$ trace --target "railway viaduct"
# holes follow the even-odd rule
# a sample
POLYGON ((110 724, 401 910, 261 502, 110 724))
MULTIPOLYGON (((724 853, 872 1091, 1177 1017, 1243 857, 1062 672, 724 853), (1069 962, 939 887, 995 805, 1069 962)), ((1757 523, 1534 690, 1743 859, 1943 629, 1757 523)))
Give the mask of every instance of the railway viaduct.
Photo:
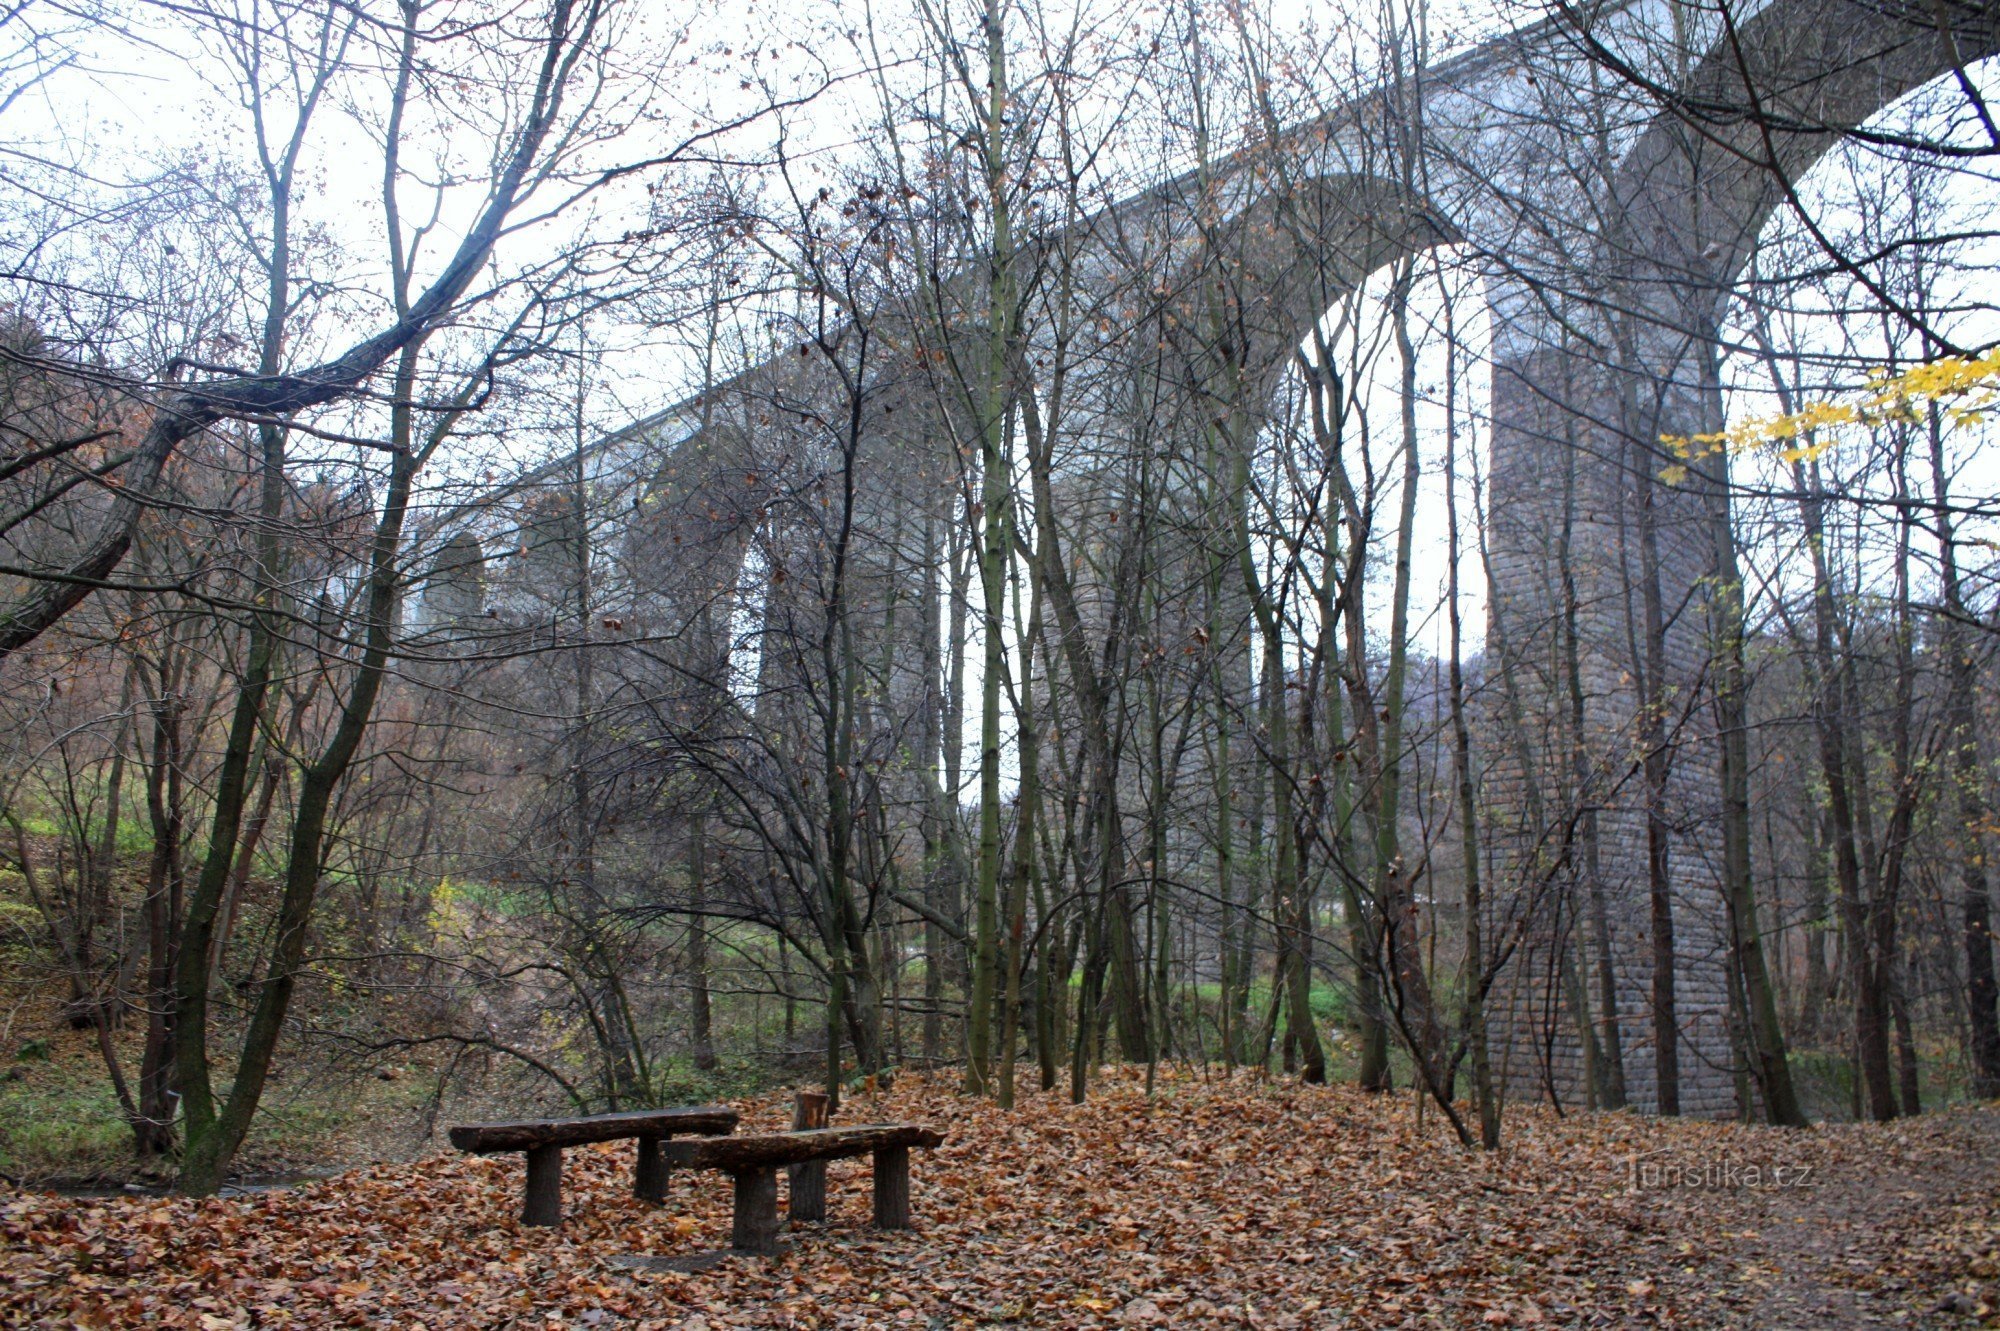
MULTIPOLYGON (((1567 874, 1569 907, 1542 911, 1494 998, 1497 1059, 1512 1093, 1584 1098, 1585 1045, 1617 1046, 1630 1105, 1657 1110, 1661 1043, 1673 1043, 1681 1113, 1729 1115, 1746 1092, 1731 1049, 1714 720, 1702 700, 1722 489, 1701 465, 1670 484, 1659 438, 1720 427, 1717 324, 1768 218, 1819 155, 1900 96, 2000 49, 2000 7, 1987 0, 1634 0, 1561 10, 1274 136, 1259 151, 1148 190, 1041 244, 1061 248, 1073 281, 1102 285, 1101 305, 1119 309, 1118 284, 1183 296, 1073 333, 1067 429, 1105 455, 1123 448, 1192 447, 1181 427, 1134 424, 1135 383, 1197 424, 1225 380, 1257 411, 1323 314, 1387 261, 1434 244, 1462 245, 1483 269, 1492 329, 1488 537, 1492 578, 1485 658, 1512 666, 1514 695, 1486 707, 1486 789, 1516 883, 1567 874), (1661 931, 1672 930, 1672 975, 1654 973, 1661 931), (1670 983, 1674 1021, 1654 1020, 1670 983), (1566 819, 1550 809, 1561 790, 1575 807, 1566 819)), ((751 509, 736 441, 758 426, 728 399, 807 417, 829 390, 798 357, 787 355, 608 441, 679 440, 660 509, 689 513, 671 539, 669 583, 716 592, 741 578, 751 509)), ((938 457, 936 413, 906 370, 879 370, 867 391, 866 431, 888 459, 870 512, 909 516, 951 463, 938 457)), ((918 693, 934 684, 935 662, 892 642, 890 674, 918 693)), ((1079 477, 1074 522, 1087 540, 1090 480, 1079 477)), ((1037 343, 1033 365, 1057 354, 1037 343)))

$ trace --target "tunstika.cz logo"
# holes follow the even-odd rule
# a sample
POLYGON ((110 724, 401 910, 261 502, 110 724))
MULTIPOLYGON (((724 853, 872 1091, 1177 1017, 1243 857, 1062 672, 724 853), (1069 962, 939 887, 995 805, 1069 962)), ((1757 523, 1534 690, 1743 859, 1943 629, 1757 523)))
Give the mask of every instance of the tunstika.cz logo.
POLYGON ((1750 1189, 1807 1188, 1822 1184, 1817 1166, 1802 1161, 1761 1159, 1726 1153, 1712 1154, 1684 1149, 1669 1148, 1627 1157, 1627 1186, 1630 1191, 1689 1191, 1722 1192, 1750 1189))

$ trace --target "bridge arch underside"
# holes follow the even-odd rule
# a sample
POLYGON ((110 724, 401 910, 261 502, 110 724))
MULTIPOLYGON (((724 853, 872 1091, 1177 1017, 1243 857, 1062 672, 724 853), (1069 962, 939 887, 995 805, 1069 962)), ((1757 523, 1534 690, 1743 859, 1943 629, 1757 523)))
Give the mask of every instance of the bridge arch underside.
POLYGON ((1729 921, 1721 891, 1719 750, 1702 683, 1710 654, 1707 607, 1717 513, 1728 497, 1699 466, 1684 484, 1666 485, 1660 437, 1718 429, 1723 422, 1717 330, 1734 282, 1793 183, 1842 137, 1909 92, 2000 49, 2000 7, 1958 6, 1946 32, 1936 10, 1838 0, 1780 0, 1724 38, 1618 160, 1591 212, 1599 223, 1570 252, 1589 256, 1536 295, 1544 317, 1514 324, 1494 366, 1489 547, 1493 565, 1487 677, 1511 670, 1523 704, 1489 745, 1488 797, 1514 829, 1502 881, 1548 882, 1516 963, 1502 978, 1492 1006, 1497 1065, 1513 1090, 1574 1105, 1612 1100, 1613 1062, 1622 1069, 1623 1102, 1646 1111, 1661 1109, 1658 1050, 1671 1028, 1677 1043, 1679 1112, 1712 1116, 1761 1109, 1731 1038, 1729 921), (1655 943, 1671 927, 1672 994, 1657 981, 1655 943), (1650 781, 1644 757, 1657 749, 1667 756, 1665 779, 1650 781), (1660 625, 1652 642, 1646 618, 1650 570, 1660 625), (1647 731, 1648 698, 1661 718, 1658 734, 1647 731))
POLYGON ((1364 170, 1332 170, 1280 187, 1236 213, 1202 248, 1206 266, 1199 284, 1201 296, 1222 296, 1218 354, 1239 359, 1253 380, 1268 387, 1331 309, 1361 290, 1371 275, 1390 264, 1439 245, 1457 243, 1464 237, 1422 193, 1398 180, 1364 170))

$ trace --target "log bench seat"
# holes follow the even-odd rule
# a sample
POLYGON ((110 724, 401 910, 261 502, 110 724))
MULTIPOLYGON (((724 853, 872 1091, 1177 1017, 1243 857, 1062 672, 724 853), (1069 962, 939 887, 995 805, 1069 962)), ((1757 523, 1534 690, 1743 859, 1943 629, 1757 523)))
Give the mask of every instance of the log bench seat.
POLYGON ((522 1223, 546 1227, 560 1223, 562 1151, 565 1147, 632 1138, 637 1142, 634 1191, 642 1200, 656 1203, 664 1201, 668 1169, 661 1147, 676 1135, 725 1135, 733 1132, 740 1115, 719 1105, 603 1114, 585 1117, 460 1125, 449 1128, 448 1138, 456 1149, 475 1155, 522 1151, 526 1157, 526 1179, 522 1223))
POLYGON ((775 1254, 781 1226, 776 1207, 776 1169, 795 1167, 791 1214, 797 1220, 824 1220, 824 1187, 805 1197, 797 1186, 798 1169, 841 1158, 873 1155, 874 1221, 879 1228, 908 1228, 910 1221, 909 1151, 936 1147, 944 1141, 941 1134, 912 1124, 875 1124, 748 1136, 710 1137, 666 1142, 661 1150, 675 1168, 720 1170, 731 1175, 734 1183, 733 1249, 764 1255, 775 1254))

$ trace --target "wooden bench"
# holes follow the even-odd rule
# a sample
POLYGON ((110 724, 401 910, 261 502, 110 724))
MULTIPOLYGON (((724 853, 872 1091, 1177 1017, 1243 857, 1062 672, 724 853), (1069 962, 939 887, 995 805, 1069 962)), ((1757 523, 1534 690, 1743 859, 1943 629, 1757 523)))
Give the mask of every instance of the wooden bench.
POLYGON ((657 1203, 665 1199, 667 1167, 661 1146, 675 1135, 725 1135, 733 1132, 740 1115, 719 1105, 606 1114, 575 1118, 460 1125, 449 1128, 449 1141, 460 1151, 477 1154, 523 1151, 526 1157, 526 1180, 522 1223, 548 1227, 560 1223, 562 1152, 565 1147, 615 1140, 637 1139, 634 1191, 642 1200, 657 1203))
MULTIPOLYGON (((741 1252, 775 1254, 781 1226, 776 1207, 776 1169, 789 1166, 808 1166, 839 1158, 873 1155, 874 1221, 879 1228, 908 1228, 910 1220, 909 1151, 914 1148, 931 1149, 942 1143, 942 1134, 914 1125, 876 1124, 749 1136, 716 1137, 666 1142, 662 1149, 669 1162, 679 1168, 721 1170, 734 1179, 732 1247, 741 1252)), ((794 1220, 824 1220, 824 1189, 819 1186, 812 1196, 802 1196, 795 1176, 791 1213, 794 1220)))

